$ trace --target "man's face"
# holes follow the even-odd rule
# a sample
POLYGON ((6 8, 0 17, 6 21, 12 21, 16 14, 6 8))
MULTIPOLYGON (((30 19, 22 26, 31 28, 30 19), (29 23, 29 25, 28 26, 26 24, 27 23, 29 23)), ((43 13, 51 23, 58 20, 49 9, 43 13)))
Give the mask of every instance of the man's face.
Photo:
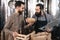
POLYGON ((35 11, 36 9, 36 13, 40 13, 40 7, 38 6, 36 6, 35 11))
POLYGON ((25 8, 25 5, 23 4, 22 3, 20 7, 18 7, 19 11, 19 12, 23 12, 25 8))

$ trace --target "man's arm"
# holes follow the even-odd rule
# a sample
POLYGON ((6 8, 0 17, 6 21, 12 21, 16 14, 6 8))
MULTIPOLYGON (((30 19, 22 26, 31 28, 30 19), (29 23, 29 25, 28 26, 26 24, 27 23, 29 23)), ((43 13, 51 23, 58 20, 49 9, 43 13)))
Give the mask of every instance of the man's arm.
POLYGON ((48 30, 49 28, 51 32, 52 31, 54 27, 54 26, 58 26, 60 23, 60 18, 56 18, 58 19, 54 19, 54 20, 50 22, 46 25, 43 27, 38 29, 44 30, 48 30))
POLYGON ((25 23, 24 28, 27 28, 31 26, 35 23, 35 19, 33 18, 27 18, 24 23, 25 23), (26 23, 27 23, 27 24, 26 25, 26 23))
POLYGON ((5 25, 3 31, 4 29, 4 33, 5 32, 12 35, 12 31, 10 31, 11 26, 13 22, 12 19, 13 21, 13 16, 10 16, 5 25))

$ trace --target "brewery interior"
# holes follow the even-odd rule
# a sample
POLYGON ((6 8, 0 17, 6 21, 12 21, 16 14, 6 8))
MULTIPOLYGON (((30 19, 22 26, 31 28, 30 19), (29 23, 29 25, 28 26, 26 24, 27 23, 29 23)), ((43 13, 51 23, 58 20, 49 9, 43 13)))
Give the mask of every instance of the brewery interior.
POLYGON ((54 18, 56 18, 57 14, 59 17, 60 9, 60 0, 0 0, 0 37, 1 35, 1 31, 2 31, 4 26, 7 21, 8 17, 12 15, 15 10, 15 9, 14 5, 15 1, 21 1, 25 2, 25 10, 26 11, 22 12, 26 14, 23 14, 25 18, 26 17, 32 17, 32 16, 35 12, 35 8, 37 3, 45 4, 44 5, 44 11, 49 14, 53 15, 54 18), (8 2, 11 1, 10 3, 8 2))

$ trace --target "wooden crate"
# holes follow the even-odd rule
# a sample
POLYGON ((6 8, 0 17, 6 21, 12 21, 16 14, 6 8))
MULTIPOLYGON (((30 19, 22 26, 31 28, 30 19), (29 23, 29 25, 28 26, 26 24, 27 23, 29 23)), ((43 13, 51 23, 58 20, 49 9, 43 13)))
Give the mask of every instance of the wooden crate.
POLYGON ((29 36, 31 35, 26 35, 20 34, 19 37, 14 38, 14 40, 29 40, 29 36))
POLYGON ((31 34, 32 35, 36 32, 33 32, 27 35, 19 34, 19 37, 14 38, 14 40, 30 40, 28 39, 32 40, 29 38, 31 38, 31 34))
POLYGON ((50 33, 44 32, 40 33, 38 33, 33 36, 31 36, 31 40, 51 40, 51 36, 50 33))

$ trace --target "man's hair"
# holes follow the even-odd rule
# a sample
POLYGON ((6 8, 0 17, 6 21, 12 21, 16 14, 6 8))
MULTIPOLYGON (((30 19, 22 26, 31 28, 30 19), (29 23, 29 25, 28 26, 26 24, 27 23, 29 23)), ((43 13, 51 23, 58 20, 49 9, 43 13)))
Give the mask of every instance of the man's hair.
POLYGON ((24 6, 25 3, 21 1, 14 1, 16 2, 15 5, 15 9, 17 6, 21 6, 22 3, 24 6))
POLYGON ((42 11, 44 9, 44 5, 42 4, 38 4, 35 6, 39 6, 42 11))

